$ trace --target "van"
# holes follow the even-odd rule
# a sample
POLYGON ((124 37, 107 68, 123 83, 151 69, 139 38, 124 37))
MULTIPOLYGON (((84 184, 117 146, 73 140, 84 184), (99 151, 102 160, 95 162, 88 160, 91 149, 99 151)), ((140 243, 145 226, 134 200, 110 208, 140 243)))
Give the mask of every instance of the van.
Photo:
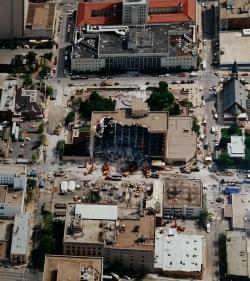
POLYGON ((211 128, 211 133, 215 133, 215 127, 213 125, 211 128))
POLYGON ((216 113, 215 112, 214 117, 217 121, 218 118, 218 114, 216 113))

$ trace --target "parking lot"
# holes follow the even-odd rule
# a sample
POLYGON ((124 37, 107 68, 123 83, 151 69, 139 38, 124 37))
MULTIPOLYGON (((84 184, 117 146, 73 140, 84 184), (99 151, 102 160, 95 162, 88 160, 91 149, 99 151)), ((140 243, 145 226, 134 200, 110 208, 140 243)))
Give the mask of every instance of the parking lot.
POLYGON ((37 129, 40 123, 41 122, 37 122, 33 121, 35 122, 22 122, 22 124, 20 128, 20 132, 23 132, 24 140, 20 142, 20 138, 16 141, 12 140, 10 144, 10 151, 12 151, 9 155, 10 158, 16 159, 21 158, 30 160, 32 156, 32 154, 38 152, 38 148, 40 144, 39 135, 37 132, 37 129))

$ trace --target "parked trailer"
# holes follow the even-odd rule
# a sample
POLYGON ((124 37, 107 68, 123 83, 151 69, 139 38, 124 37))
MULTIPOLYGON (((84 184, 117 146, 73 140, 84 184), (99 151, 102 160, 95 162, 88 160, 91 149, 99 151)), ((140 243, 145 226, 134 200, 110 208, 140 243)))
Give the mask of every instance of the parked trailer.
POLYGON ((16 129, 14 137, 14 141, 18 141, 19 133, 19 127, 17 126, 16 125, 16 129))
POLYGON ((11 128, 9 127, 5 127, 3 130, 3 140, 7 142, 9 141, 10 136, 11 132, 11 128))
POLYGON ((224 194, 228 195, 231 194, 235 194, 240 193, 240 188, 238 188, 226 187, 224 190, 224 194))
POLYGON ((68 204, 62 203, 56 203, 54 207, 57 209, 66 209, 67 205, 68 204))
POLYGON ((12 136, 15 136, 16 128, 16 122, 13 122, 12 129, 12 136))
POLYGON ((66 210, 62 211, 55 211, 54 214, 55 217, 62 217, 66 216, 66 210))

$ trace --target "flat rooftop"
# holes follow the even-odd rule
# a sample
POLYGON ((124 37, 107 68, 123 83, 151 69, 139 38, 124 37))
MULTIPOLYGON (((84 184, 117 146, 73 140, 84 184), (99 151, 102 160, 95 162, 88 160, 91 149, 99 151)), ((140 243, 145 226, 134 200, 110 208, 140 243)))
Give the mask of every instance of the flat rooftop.
POLYGON ((163 201, 163 205, 165 208, 168 207, 172 208, 173 206, 173 199, 174 201, 174 207, 177 208, 183 208, 184 206, 189 207, 202 207, 202 184, 200 180, 194 179, 181 178, 169 177, 170 178, 165 178, 164 189, 163 201))
POLYGON ((8 79, 4 81, 2 86, 0 86, 0 110, 3 111, 12 111, 12 113, 15 109, 16 90, 17 85, 17 81, 18 80, 8 79))
POLYGON ((29 235, 29 225, 30 215, 28 214, 23 214, 21 215, 17 215, 15 216, 13 232, 12 238, 11 249, 10 253, 14 255, 25 255, 27 254, 27 250, 29 235))
POLYGON ((117 243, 112 246, 112 248, 136 249, 147 250, 153 250, 154 248, 154 239, 155 221, 154 216, 144 216, 137 220, 123 220, 119 221, 119 226, 123 229, 119 231, 119 235, 117 237, 117 243))
MULTIPOLYGON (((105 240, 112 241, 116 240, 115 239, 116 220, 110 220, 103 218, 98 220, 97 217, 94 213, 92 219, 89 215, 86 219, 82 218, 75 212, 78 204, 68 204, 66 212, 65 226, 64 235, 64 243, 97 243, 103 244, 105 240)), ((96 205, 92 204, 93 208, 96 205)), ((84 204, 83 205, 84 208, 84 204)))
POLYGON ((43 277, 43 281, 54 281, 58 280, 62 281, 66 281, 70 280, 75 281, 83 280, 94 281, 101 281, 102 279, 103 262, 102 258, 81 257, 67 256, 60 256, 46 255, 45 260, 43 277), (81 279, 81 277, 85 277, 87 279, 81 279))
POLYGON ((155 226, 154 216, 145 216, 138 219, 124 219, 116 221, 115 220, 95 219, 79 219, 75 213, 74 204, 68 204, 65 222, 64 243, 103 244, 106 240, 106 247, 119 248, 138 249, 153 250, 154 246, 154 224, 155 226), (119 233, 117 236, 117 230, 119 233))
POLYGON ((102 120, 105 118, 112 118, 116 121, 123 124, 124 125, 130 125, 134 124, 146 127, 147 128, 149 132, 153 132, 166 133, 168 126, 168 113, 166 112, 149 112, 146 116, 139 118, 133 118, 131 115, 131 110, 118 110, 120 111, 102 112, 94 112, 92 113, 91 122, 91 130, 95 131, 97 126, 100 122, 102 120))
POLYGON ((166 149, 166 157, 170 160, 184 161, 188 162, 190 160, 195 157, 197 148, 197 138, 196 134, 192 132, 192 116, 173 116, 169 118, 169 128, 167 136, 166 149))
POLYGON ((250 226, 250 194, 233 194, 231 195, 232 209, 232 228, 235 229, 245 229, 245 228, 250 226))
POLYGON ((249 277, 248 269, 249 261, 249 256, 248 249, 250 245, 249 240, 249 239, 246 235, 245 231, 227 231, 226 235, 227 235, 226 247, 227 257, 227 274, 230 275, 241 276, 245 276, 249 277))
POLYGON ((5 204, 6 204, 14 206, 21 206, 23 201, 23 190, 18 190, 10 188, 7 187, 9 186, 0 185, 0 203, 5 204))
POLYGON ((246 66, 250 64, 250 54, 249 50, 250 46, 250 37, 248 36, 243 36, 241 31, 222 31, 224 32, 220 32, 219 38, 220 44, 220 50, 224 53, 220 55, 220 63, 222 67, 227 65, 230 67, 232 66, 235 60, 236 60, 239 67, 246 65, 246 66))
POLYGON ((53 3, 30 3, 29 5, 27 17, 26 24, 32 27, 32 29, 45 29, 49 30, 53 28, 55 13, 55 4, 53 3))
POLYGON ((221 19, 225 19, 242 18, 248 18, 250 15, 250 3, 247 2, 249 1, 243 0, 232 0, 233 5, 231 7, 230 4, 227 8, 227 2, 230 2, 226 0, 220 0, 220 15, 221 19))
POLYGON ((202 271, 203 258, 203 254, 202 237, 198 235, 194 235, 176 234, 174 229, 169 229, 169 232, 161 228, 156 230, 155 245, 155 262, 154 266, 164 271, 193 272, 198 272, 202 271))
POLYGON ((12 174, 26 174, 26 165, 6 165, 2 164, 2 166, 0 163, 0 175, 2 174, 6 174, 6 173, 14 175, 12 174))
POLYGON ((84 31, 77 30, 76 33, 77 43, 73 45, 73 50, 72 54, 73 58, 91 58, 95 57, 102 58, 110 57, 120 55, 120 56, 133 55, 146 56, 150 54, 155 55, 175 57, 182 56, 190 56, 193 49, 190 46, 190 39, 192 43, 193 32, 189 25, 190 24, 172 24, 170 25, 149 25, 133 27, 119 26, 89 27, 84 31), (103 31, 108 28, 109 32, 103 31))

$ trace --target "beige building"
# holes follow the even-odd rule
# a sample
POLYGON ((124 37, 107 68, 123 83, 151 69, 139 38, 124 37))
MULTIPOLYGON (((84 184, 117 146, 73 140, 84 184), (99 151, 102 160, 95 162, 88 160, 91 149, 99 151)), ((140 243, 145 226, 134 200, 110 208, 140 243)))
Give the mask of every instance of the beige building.
POLYGON ((0 39, 8 39, 23 38, 24 34, 25 18, 26 20, 28 5, 28 0, 1 0, 0 11, 0 39))
POLYGON ((55 21, 55 4, 53 3, 30 3, 29 6, 26 23, 25 29, 24 33, 26 38, 48 38, 52 39, 54 35, 55 21))
MULTIPOLYGON (((102 143, 108 143, 109 141, 105 130, 114 130, 114 140, 110 142, 112 144, 108 147, 111 151, 114 141, 116 142, 114 146, 126 149, 126 147, 133 147, 145 155, 147 155, 153 159, 160 159, 171 164, 182 164, 188 162, 196 156, 196 134, 192 132, 192 116, 169 116, 167 112, 163 112, 149 111, 146 103, 142 102, 142 100, 134 100, 131 109, 124 109, 112 112, 92 112, 91 122, 90 156, 95 157, 99 152, 97 145, 99 140, 102 139, 102 143)), ((100 152, 106 149, 102 146, 100 148, 100 152)))
POLYGON ((67 255, 82 256, 103 257, 105 264, 116 264, 131 270, 145 270, 152 271, 154 262, 154 217, 146 215, 138 219, 129 220, 125 219, 121 220, 118 219, 118 210, 117 205, 93 204, 72 204, 68 205, 66 214, 63 244, 63 253, 67 255))
POLYGON ((164 185, 163 204, 163 217, 167 218, 174 215, 180 218, 184 217, 185 218, 195 218, 199 217, 202 206, 202 184, 201 180, 181 178, 170 177, 165 179, 164 185))
POLYGON ((82 280, 95 281, 102 281, 103 262, 102 258, 92 257, 84 257, 66 256, 62 256, 46 255, 45 260, 43 277, 43 281, 56 281, 54 280, 63 281, 69 281, 67 280, 76 281, 82 280))
POLYGON ((249 262, 250 260, 249 252, 250 242, 249 238, 245 231, 228 231, 226 234, 227 238, 226 242, 226 246, 227 270, 227 275, 230 276, 234 276, 250 278, 249 262))

